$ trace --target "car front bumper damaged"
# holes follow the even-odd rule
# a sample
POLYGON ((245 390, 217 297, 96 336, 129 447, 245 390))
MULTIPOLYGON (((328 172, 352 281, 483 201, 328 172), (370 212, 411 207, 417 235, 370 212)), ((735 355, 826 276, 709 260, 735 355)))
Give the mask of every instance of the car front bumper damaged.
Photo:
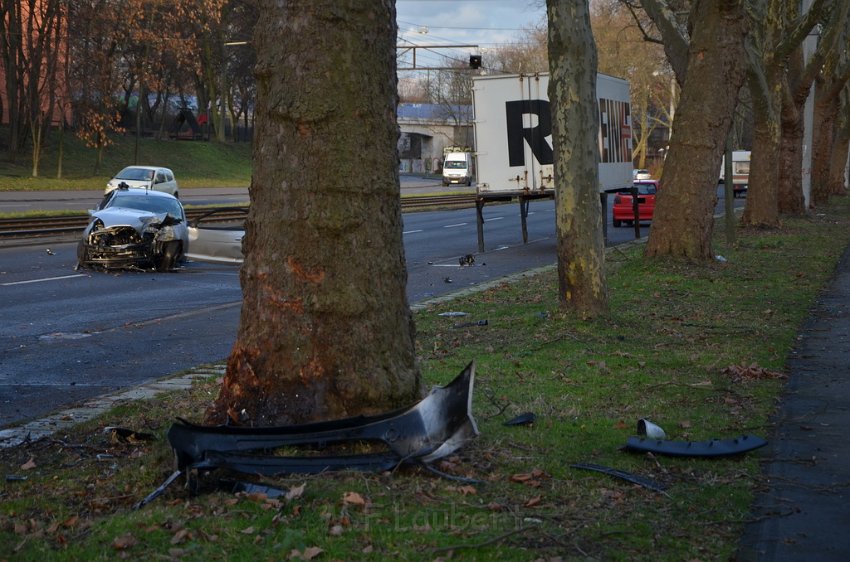
POLYGON ((198 491, 194 474, 219 468, 252 475, 275 476, 287 474, 314 474, 336 470, 381 471, 390 470, 402 464, 427 464, 451 454, 479 434, 471 409, 475 364, 471 362, 450 384, 435 388, 416 405, 375 416, 361 416, 330 421, 288 426, 252 428, 233 426, 202 426, 180 419, 169 429, 167 437, 176 457, 177 470, 166 483, 136 506, 144 505, 160 494, 180 474, 186 475, 190 492, 198 491), (277 448, 293 446, 319 446, 358 442, 377 443, 384 448, 381 452, 346 455, 285 456, 270 454, 277 448))

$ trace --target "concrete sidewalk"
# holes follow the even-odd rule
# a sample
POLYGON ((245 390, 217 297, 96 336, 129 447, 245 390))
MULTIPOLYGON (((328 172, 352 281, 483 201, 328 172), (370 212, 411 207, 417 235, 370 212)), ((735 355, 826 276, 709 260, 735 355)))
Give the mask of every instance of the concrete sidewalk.
POLYGON ((751 517, 740 543, 736 560, 740 562, 768 561, 775 562, 793 561, 844 562, 850 559, 850 440, 847 435, 850 424, 850 282, 850 247, 839 261, 833 280, 825 290, 798 336, 798 344, 788 361, 789 378, 780 408, 774 420, 774 433, 769 439, 768 457, 764 472, 765 488, 756 499, 751 517))

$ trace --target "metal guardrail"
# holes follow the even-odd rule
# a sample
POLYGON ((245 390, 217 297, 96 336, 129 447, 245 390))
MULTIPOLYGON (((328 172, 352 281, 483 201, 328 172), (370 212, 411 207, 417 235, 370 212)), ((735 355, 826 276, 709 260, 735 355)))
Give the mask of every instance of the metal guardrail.
MULTIPOLYGON (((74 234, 82 231, 89 222, 89 214, 76 215, 12 218, 0 219, 0 239, 7 239, 52 236, 66 234, 74 234)), ((401 199, 402 211, 423 210, 431 208, 454 208, 474 206, 476 199, 476 194, 459 194, 453 195, 405 197, 401 199)), ((231 207, 218 208, 194 208, 190 207, 186 208, 187 219, 191 221, 214 210, 217 222, 239 221, 245 218, 245 210, 231 207)))

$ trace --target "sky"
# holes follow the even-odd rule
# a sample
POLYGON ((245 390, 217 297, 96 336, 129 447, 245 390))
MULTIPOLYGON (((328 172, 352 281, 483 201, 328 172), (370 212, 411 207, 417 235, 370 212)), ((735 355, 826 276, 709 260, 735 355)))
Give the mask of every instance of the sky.
POLYGON ((399 45, 409 44, 438 46, 443 45, 475 45, 479 47, 425 50, 417 49, 417 66, 441 66, 443 55, 467 61, 470 54, 482 54, 485 67, 487 49, 523 41, 522 28, 531 27, 542 22, 545 16, 545 0, 396 0, 399 45))

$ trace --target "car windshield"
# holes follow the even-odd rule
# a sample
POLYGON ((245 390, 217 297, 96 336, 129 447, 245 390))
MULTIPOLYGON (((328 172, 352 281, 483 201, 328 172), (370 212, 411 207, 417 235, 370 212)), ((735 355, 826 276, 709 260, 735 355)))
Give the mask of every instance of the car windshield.
POLYGON ((154 170, 145 169, 141 168, 129 167, 122 170, 116 177, 116 179, 137 180, 148 181, 152 179, 154 175, 154 170))
POLYGON ((656 184, 652 183, 646 183, 648 184, 641 183, 637 183, 633 186, 638 189, 638 194, 642 195, 646 195, 655 194, 657 190, 656 184))
POLYGON ((463 169, 467 167, 466 162, 457 160, 450 160, 445 162, 444 168, 451 169, 463 169))
POLYGON ((107 207, 118 207, 134 209, 156 213, 156 214, 167 213, 174 218, 178 218, 182 219, 183 215, 180 203, 175 199, 164 197, 159 197, 136 194, 117 193, 108 204, 107 207))

